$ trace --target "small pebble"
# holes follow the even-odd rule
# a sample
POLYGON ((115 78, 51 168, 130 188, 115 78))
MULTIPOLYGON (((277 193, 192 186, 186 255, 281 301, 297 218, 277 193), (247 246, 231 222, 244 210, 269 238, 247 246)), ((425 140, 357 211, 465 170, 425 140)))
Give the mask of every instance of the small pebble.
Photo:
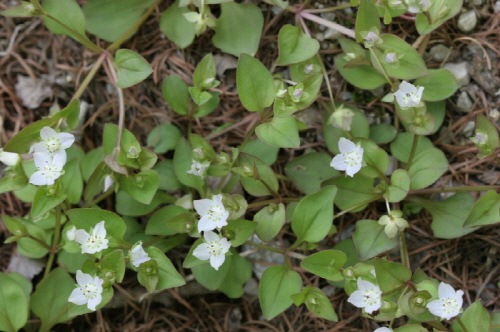
POLYGON ((437 61, 444 61, 450 52, 450 48, 442 44, 440 44, 433 46, 430 50, 430 55, 437 61))
POLYGON ((467 69, 467 63, 465 62, 462 62, 458 63, 448 63, 444 65, 444 68, 450 71, 455 77, 459 85, 462 86, 469 84, 470 80, 470 76, 467 69))
POLYGON ((457 100, 457 110, 463 113, 468 113, 470 112, 473 105, 473 103, 467 92, 463 91, 462 91, 459 96, 457 100))
POLYGON ((461 14, 458 20, 458 28, 464 32, 468 32, 472 30, 476 26, 477 22, 477 18, 476 14, 474 10, 471 10, 461 14))
POLYGON ((496 1, 494 5, 494 10, 496 13, 500 13, 500 1, 496 1))

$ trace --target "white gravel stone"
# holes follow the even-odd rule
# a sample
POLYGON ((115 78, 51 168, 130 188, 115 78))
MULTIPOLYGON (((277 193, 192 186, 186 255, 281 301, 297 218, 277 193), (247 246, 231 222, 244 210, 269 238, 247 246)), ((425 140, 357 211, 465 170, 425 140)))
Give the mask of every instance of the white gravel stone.
POLYGON ((472 30, 476 26, 477 22, 477 18, 476 14, 474 10, 471 10, 461 14, 458 20, 458 28, 464 32, 468 32, 472 30))
POLYGON ((459 85, 462 86, 469 84, 470 80, 470 75, 467 69, 467 63, 465 62, 462 62, 458 63, 448 63, 444 65, 444 68, 450 71, 455 77, 459 85))
POLYGON ((500 13, 500 1, 496 1, 494 5, 494 10, 496 13, 500 13))
POLYGON ((450 52, 450 48, 442 44, 440 44, 433 46, 430 50, 430 55, 437 61, 444 61, 450 52))
POLYGON ((467 92, 463 91, 462 91, 459 96, 457 100, 457 110, 463 113, 468 113, 471 111, 473 104, 473 103, 467 92))

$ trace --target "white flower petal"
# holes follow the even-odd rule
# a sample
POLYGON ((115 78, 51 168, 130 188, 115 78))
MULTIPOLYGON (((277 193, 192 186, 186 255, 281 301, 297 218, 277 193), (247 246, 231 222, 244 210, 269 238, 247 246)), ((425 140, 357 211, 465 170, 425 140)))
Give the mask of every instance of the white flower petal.
POLYGON ((87 242, 90 235, 89 233, 82 229, 79 229, 74 232, 75 237, 75 241, 81 244, 83 244, 87 242))
POLYGON ((82 305, 86 303, 87 303, 87 299, 84 295, 80 288, 75 288, 70 295, 68 299, 68 301, 73 303, 77 305, 82 305))
POLYGON ((66 149, 70 147, 74 142, 75 140, 75 136, 69 133, 59 133, 58 135, 61 142, 61 147, 62 149, 66 149))
POLYGON ((210 259, 210 265, 216 270, 224 263, 225 259, 225 255, 218 255, 214 256, 211 256, 210 259))
POLYGON ((37 171, 31 175, 29 182, 30 183, 34 185, 45 185, 49 184, 48 181, 41 171, 37 171))
POLYGON ((339 149, 342 154, 348 153, 350 151, 354 150, 356 147, 356 145, 351 141, 343 137, 340 137, 338 144, 339 149))
POLYGON ((209 250, 209 245, 206 243, 202 243, 195 248, 193 252, 193 255, 200 260, 208 260, 211 256, 209 250))
POLYGON ((104 226, 105 221, 100 221, 102 222, 97 223, 94 229, 94 230, 93 234, 99 237, 106 237, 106 230, 104 226))
POLYGON ((206 215, 201 217, 198 223, 198 231, 201 232, 210 231, 215 229, 216 227, 216 225, 208 218, 210 217, 206 215))
POLYGON ((205 232, 204 233, 204 237, 205 241, 209 243, 212 242, 219 242, 220 238, 220 236, 216 233, 211 231, 207 231, 205 232))
POLYGON ((342 154, 338 154, 340 155, 336 155, 332 160, 330 164, 330 166, 340 171, 345 171, 347 168, 347 166, 345 162, 344 157, 342 154))
POLYGON ((57 132, 53 129, 47 126, 43 128, 42 128, 40 132, 40 136, 42 139, 43 140, 48 140, 52 138, 57 136, 57 132))
POLYGON ((102 296, 101 294, 97 294, 94 298, 88 300, 87 306, 89 310, 95 311, 96 310, 96 306, 100 304, 102 300, 102 296))
POLYGON ((194 207, 196 211, 199 215, 205 215, 210 209, 211 204, 212 206, 212 200, 208 199, 203 199, 199 200, 194 200, 193 203, 194 207))

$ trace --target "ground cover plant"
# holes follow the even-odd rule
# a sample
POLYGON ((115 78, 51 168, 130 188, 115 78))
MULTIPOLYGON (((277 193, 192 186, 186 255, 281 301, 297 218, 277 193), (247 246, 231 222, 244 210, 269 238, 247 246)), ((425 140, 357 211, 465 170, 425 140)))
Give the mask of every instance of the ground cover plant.
MULTIPOLYGON (((496 115, 487 105, 458 119, 449 100, 459 89, 458 75, 433 64, 426 55, 434 40, 467 5, 458 0, 353 0, 343 3, 268 1, 258 3, 217 0, 198 1, 124 0, 35 0, 2 6, 5 23, 15 27, 2 57, 19 65, 32 78, 19 76, 15 97, 12 89, 4 89, 1 162, 6 165, 0 183, 4 242, 14 263, 0 277, 0 331, 46 331, 66 329, 125 330, 123 315, 136 331, 202 329, 209 330, 350 330, 388 332, 461 331, 499 331, 500 317, 496 312, 497 284, 495 224, 500 222, 500 199, 497 174, 480 184, 474 176, 497 166, 499 141, 496 115), (30 66, 37 65, 26 52, 25 58, 14 51, 17 34, 31 22, 34 31, 45 26, 53 57, 44 61, 55 68, 51 77, 37 78, 30 66), (438 254, 462 254, 484 259, 463 265, 466 273, 457 277, 454 257, 434 262, 438 245, 449 245, 438 254), (20 257, 42 260, 41 273, 32 280, 19 273, 20 257), (57 103, 40 104, 54 93, 43 84, 50 80, 61 87, 57 103), (195 308, 187 297, 203 293, 205 309, 195 308), (108 311, 121 317, 115 328, 102 316, 108 311), (53 64, 64 53, 74 66, 53 64), (245 320, 236 302, 241 298, 246 311, 245 320), (180 305, 153 302, 166 297, 180 305), (469 121, 469 135, 462 132, 469 121), (204 287, 193 291, 193 284, 204 287)), ((481 45, 481 60, 492 70, 488 51, 481 45)), ((483 42, 489 49, 498 52, 490 42, 483 42)), ((482 5, 494 12, 493 2, 482 5)))

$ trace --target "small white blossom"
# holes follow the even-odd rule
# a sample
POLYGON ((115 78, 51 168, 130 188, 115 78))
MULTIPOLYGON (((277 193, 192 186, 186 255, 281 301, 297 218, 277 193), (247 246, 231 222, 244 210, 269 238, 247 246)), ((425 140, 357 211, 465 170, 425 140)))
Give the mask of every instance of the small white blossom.
POLYGON ((195 160, 192 160, 192 162, 191 169, 186 173, 201 177, 202 179, 204 176, 205 171, 210 165, 210 163, 201 163, 195 160))
POLYGON ((385 327, 379 327, 381 328, 377 328, 374 332, 393 332, 393 330, 389 328, 385 327))
POLYGON ((73 241, 75 240, 76 232, 76 228, 77 227, 73 226, 67 230, 66 233, 66 237, 67 237, 69 241, 73 241))
POLYGON ((387 52, 385 59, 387 63, 391 64, 397 62, 397 57, 396 53, 392 52, 388 53, 387 52))
POLYGON ((31 175, 29 182, 35 185, 53 185, 55 180, 60 177, 63 173, 63 168, 66 162, 66 154, 63 150, 53 155, 41 152, 36 152, 33 154, 35 166, 39 170, 31 175))
POLYGON ((424 87, 416 87, 410 83, 403 81, 400 85, 398 90, 394 94, 398 103, 401 108, 413 107, 418 105, 421 100, 424 87))
POLYGON ((369 31, 365 39, 365 40, 371 44, 375 44, 378 41, 379 37, 375 32, 371 31, 369 31))
POLYGON ((355 113, 351 110, 347 108, 344 108, 342 104, 341 106, 336 109, 330 116, 328 120, 328 123, 332 124, 334 127, 342 129, 350 132, 352 120, 355 115, 355 113))
POLYGON ((108 249, 108 242, 109 242, 106 238, 106 230, 104 226, 105 221, 100 221, 102 222, 97 223, 95 227, 90 229, 90 233, 87 233, 84 229, 79 229, 75 231, 75 241, 82 245, 82 254, 85 253, 93 254, 99 252, 104 249, 108 249))
POLYGON ((462 307, 463 301, 463 296, 464 292, 461 290, 456 291, 448 284, 441 282, 438 288, 438 294, 439 298, 427 304, 427 307, 432 314, 441 318, 442 319, 450 319, 458 315, 462 307))
POLYGON ((210 264, 216 271, 223 264, 225 259, 225 255, 228 251, 231 246, 230 242, 225 238, 211 231, 207 231, 203 233, 206 243, 199 244, 193 252, 194 256, 201 260, 206 260, 210 259, 210 264))
POLYGON ((114 184, 114 180, 112 176, 110 175, 106 175, 104 179, 104 192, 107 192, 110 187, 114 184))
POLYGON ((421 6, 422 11, 426 11, 432 6, 433 2, 430 0, 422 0, 419 2, 420 8, 421 6))
POLYGON ((229 216, 229 212, 227 211, 222 203, 222 194, 213 195, 213 199, 206 199, 196 200, 193 202, 195 210, 201 217, 198 224, 198 232, 206 231, 210 231, 216 228, 220 228, 227 225, 227 219, 229 216))
POLYGON ((342 171, 346 171, 346 174, 352 177, 356 173, 360 170, 362 166, 363 156, 364 151, 362 147, 345 138, 341 137, 338 144, 341 154, 336 155, 331 161, 330 166, 338 170, 342 171))
POLYGON ((73 290, 68 299, 68 302, 71 302, 77 305, 87 304, 88 309, 94 311, 96 310, 96 306, 100 304, 102 300, 103 285, 103 279, 96 276, 94 277, 88 274, 83 273, 81 270, 78 270, 76 274, 76 279, 78 284, 76 288, 73 290))
POLYGON ((366 313, 370 314, 377 310, 381 307, 381 295, 382 293, 378 285, 376 285, 368 281, 358 278, 357 282, 358 290, 355 291, 349 296, 348 301, 355 306, 361 308, 365 309, 366 313))
POLYGON ((46 126, 40 132, 40 136, 43 141, 33 144, 30 149, 30 152, 42 152, 46 153, 53 154, 57 153, 70 147, 73 143, 75 139, 74 135, 67 133, 58 133, 53 129, 46 126))
POLYGON ((0 162, 8 166, 15 166, 18 162, 20 159, 19 154, 16 153, 6 152, 1 148, 0 149, 0 162))
POLYGON ((392 210, 389 215, 383 215, 378 221, 379 225, 385 226, 384 231, 390 240, 395 237, 399 231, 401 231, 409 226, 408 222, 402 217, 403 213, 399 210, 392 210))
POLYGON ((139 267, 142 263, 149 261, 151 259, 147 253, 145 251, 142 246, 142 241, 139 241, 138 243, 133 246, 129 253, 130 259, 131 264, 135 267, 139 267))
POLYGON ((389 4, 390 7, 393 7, 398 6, 402 4, 402 0, 389 0, 388 4, 389 4))

